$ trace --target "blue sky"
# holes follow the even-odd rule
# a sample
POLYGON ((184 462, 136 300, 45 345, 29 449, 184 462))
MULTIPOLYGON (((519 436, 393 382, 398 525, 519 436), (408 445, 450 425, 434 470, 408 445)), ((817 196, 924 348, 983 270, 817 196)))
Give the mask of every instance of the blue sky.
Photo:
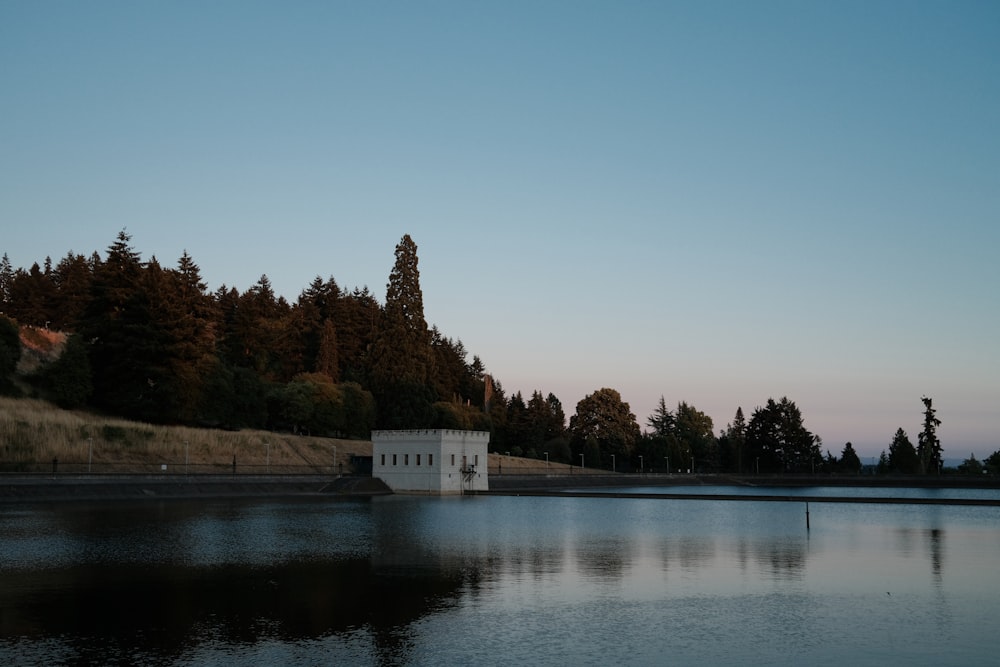
POLYGON ((718 431, 735 415, 787 394, 834 454, 849 440, 863 457, 877 455, 902 426, 914 442, 921 427, 922 394, 935 398, 946 457, 984 456, 1000 448, 1000 6, 992 2, 210 2, 3 2, 0 7, 0 245, 15 267, 106 248, 124 227, 143 256, 171 266, 187 249, 210 287, 249 288, 266 272, 277 292, 293 301, 316 275, 384 295, 396 243, 408 232, 418 245, 427 320, 480 356, 508 393, 553 392, 572 415, 578 401, 602 386, 618 389, 643 426, 662 394, 670 407, 683 399, 712 416, 718 431))

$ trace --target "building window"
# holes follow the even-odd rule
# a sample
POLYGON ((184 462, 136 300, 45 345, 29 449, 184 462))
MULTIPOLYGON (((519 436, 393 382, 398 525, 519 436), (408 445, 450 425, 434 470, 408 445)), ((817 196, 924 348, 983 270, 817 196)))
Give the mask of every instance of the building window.
POLYGON ((451 454, 451 466, 454 466, 455 464, 455 455, 453 454, 451 454))
POLYGON ((404 454, 404 465, 408 465, 409 463, 409 459, 408 454, 404 454))
POLYGON ((398 455, 394 454, 392 456, 392 464, 393 466, 397 465, 397 456, 398 455))
POLYGON ((434 467, 433 466, 433 454, 428 454, 428 466, 434 467))
POLYGON ((384 453, 382 454, 381 455, 381 466, 385 466, 386 462, 386 457, 384 453))
POLYGON ((416 456, 416 466, 420 466, 421 464, 421 456, 422 455, 418 454, 416 456))
POLYGON ((474 466, 478 467, 478 455, 475 455, 474 458, 474 466))

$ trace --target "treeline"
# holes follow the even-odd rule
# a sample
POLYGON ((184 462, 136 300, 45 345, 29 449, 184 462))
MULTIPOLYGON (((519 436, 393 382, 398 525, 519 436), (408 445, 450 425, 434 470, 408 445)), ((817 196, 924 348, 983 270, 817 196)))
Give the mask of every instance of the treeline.
MULTIPOLYGON (((671 411, 662 396, 644 431, 616 389, 602 388, 580 400, 569 420, 558 397, 535 390, 527 400, 518 392, 508 397, 477 355, 470 360, 462 342, 426 325, 415 242, 407 235, 398 243, 383 304, 366 288, 348 290, 318 277, 291 303, 274 293, 266 274, 246 292, 224 286, 209 293, 192 258, 185 253, 173 268, 165 268, 154 258, 144 262, 123 230, 102 257, 69 253, 61 261, 14 270, 5 255, 0 266, 0 392, 16 393, 21 385, 12 381, 20 352, 19 325, 68 333, 64 349, 23 379, 31 391, 64 407, 87 407, 142 421, 228 428, 260 428, 331 436, 368 438, 372 429, 431 428, 489 430, 493 451, 608 470, 716 473, 860 473, 863 467, 850 442, 836 456, 824 450, 821 438, 806 429, 800 409, 789 398, 769 399, 746 419, 741 407, 727 426, 715 435, 712 418, 683 400, 671 411)), ((937 418, 930 399, 924 398, 924 423, 915 448, 901 427, 876 468, 881 473, 940 473, 942 464, 937 418)), ((1000 455, 986 460, 985 470, 1000 465, 1000 455)), ((965 467, 972 471, 985 469, 974 457, 965 467)))

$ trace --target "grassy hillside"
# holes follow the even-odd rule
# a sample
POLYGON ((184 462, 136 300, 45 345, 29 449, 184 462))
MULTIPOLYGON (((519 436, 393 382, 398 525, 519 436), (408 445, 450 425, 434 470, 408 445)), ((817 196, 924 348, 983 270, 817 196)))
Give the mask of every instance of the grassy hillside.
POLYGON ((341 465, 344 472, 349 472, 351 454, 371 456, 371 443, 367 441, 332 439, 247 430, 235 432, 177 426, 159 426, 96 415, 80 411, 65 411, 41 400, 0 397, 0 471, 51 471, 53 459, 58 459, 60 472, 117 472, 161 472, 164 464, 170 472, 187 470, 191 472, 231 472, 234 455, 238 474, 272 472, 329 473, 341 465))

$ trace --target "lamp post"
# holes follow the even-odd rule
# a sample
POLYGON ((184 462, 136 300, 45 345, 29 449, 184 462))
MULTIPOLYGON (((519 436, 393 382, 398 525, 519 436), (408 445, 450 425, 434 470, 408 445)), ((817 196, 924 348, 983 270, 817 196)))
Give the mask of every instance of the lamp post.
POLYGON ((644 470, 643 457, 642 455, 639 456, 640 462, 640 474, 642 474, 644 470))
POLYGON ((266 452, 266 471, 269 475, 269 443, 265 442, 266 452))
POLYGON ((584 453, 582 453, 580 454, 581 460, 581 471, 585 468, 585 464, 584 453))
POLYGON ((611 455, 613 467, 613 472, 616 472, 616 459, 614 454, 611 455))
POLYGON ((88 463, 88 473, 92 472, 91 471, 92 461, 93 441, 92 437, 88 439, 89 446, 88 463))
POLYGON ((185 440, 185 474, 189 473, 188 472, 189 454, 189 442, 185 440))
POLYGON ((549 464, 549 454, 546 450, 546 452, 544 452, 547 468, 549 464))
POLYGON ((333 445, 333 464, 334 472, 336 475, 337 471, 337 449, 336 445, 333 445))
POLYGON ((666 472, 668 475, 670 474, 669 457, 665 457, 666 461, 666 472))

